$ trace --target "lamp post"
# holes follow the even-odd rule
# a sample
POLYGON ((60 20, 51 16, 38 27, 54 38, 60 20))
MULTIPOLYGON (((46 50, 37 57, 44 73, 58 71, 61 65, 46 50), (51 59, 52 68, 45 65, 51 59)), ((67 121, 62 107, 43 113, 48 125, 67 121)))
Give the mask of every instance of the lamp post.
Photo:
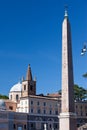
POLYGON ((45 122, 44 126, 44 130, 47 130, 47 126, 45 122))
POLYGON ((82 49, 81 54, 82 55, 84 55, 87 51, 87 47, 85 43, 82 49))

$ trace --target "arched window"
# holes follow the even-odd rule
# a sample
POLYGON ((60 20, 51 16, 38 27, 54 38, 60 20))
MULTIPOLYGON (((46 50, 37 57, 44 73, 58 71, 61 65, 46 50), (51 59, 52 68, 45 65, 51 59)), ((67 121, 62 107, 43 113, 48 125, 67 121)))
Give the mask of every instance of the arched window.
POLYGON ((12 95, 10 95, 10 99, 12 100, 12 95))
POLYGON ((24 90, 26 90, 26 85, 24 85, 24 90))
POLYGON ((16 96, 16 100, 18 101, 19 97, 18 93, 16 96))
POLYGON ((30 90, 33 91, 33 87, 34 86, 30 85, 30 90))
POLYGON ((26 129, 26 125, 24 125, 24 129, 26 129))

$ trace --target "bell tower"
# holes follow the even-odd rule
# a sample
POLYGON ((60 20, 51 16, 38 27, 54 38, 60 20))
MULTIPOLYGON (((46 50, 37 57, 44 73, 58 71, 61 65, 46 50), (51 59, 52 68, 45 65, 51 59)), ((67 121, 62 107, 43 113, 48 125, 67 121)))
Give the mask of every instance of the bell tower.
POLYGON ((32 75, 30 64, 29 63, 26 77, 26 80, 23 79, 22 82, 22 97, 26 97, 30 95, 36 95, 36 80, 33 80, 32 75))

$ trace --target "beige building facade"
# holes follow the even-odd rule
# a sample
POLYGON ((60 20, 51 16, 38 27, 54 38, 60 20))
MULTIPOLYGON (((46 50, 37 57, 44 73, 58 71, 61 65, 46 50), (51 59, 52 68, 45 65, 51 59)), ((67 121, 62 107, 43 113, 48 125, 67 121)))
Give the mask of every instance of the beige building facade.
MULTIPOLYGON (((33 95, 31 91, 31 95, 27 93, 28 94, 24 96, 24 94, 22 97, 22 85, 21 83, 21 88, 19 83, 17 83, 17 84, 14 85, 14 87, 12 86, 11 90, 13 89, 13 91, 10 91, 9 94, 10 96, 10 94, 14 97, 15 94, 15 98, 11 98, 8 100, 0 100, 0 129, 3 130, 44 130, 45 128, 48 130, 59 130, 59 117, 58 117, 61 111, 61 95, 60 95, 57 93, 47 94, 45 97, 43 94, 37 95, 35 91, 36 91, 36 86, 32 86, 35 88, 31 89, 33 91, 34 89, 34 93, 33 95), (19 99, 20 100, 15 100, 16 98, 16 94, 17 96, 20 92, 19 99), (19 84, 19 88, 20 88, 19 90, 18 88, 18 84, 19 84), (15 85, 16 86, 17 86, 17 91, 16 89, 15 85)), ((87 124, 87 101, 84 101, 80 102, 75 102, 75 111, 77 115, 77 127, 81 128, 81 130, 82 130, 83 127, 80 126, 83 126, 86 122, 87 124)), ((26 84, 31 82, 31 80, 25 80, 26 82, 26 84)), ((23 86, 24 88, 24 83, 23 86)), ((26 92, 26 89, 25 90, 26 92)))

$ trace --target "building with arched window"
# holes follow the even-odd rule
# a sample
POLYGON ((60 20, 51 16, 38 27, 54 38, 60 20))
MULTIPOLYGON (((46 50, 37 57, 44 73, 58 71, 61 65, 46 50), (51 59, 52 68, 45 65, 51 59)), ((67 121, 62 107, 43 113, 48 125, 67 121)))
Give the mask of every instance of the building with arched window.
POLYGON ((4 111, 1 110, 2 116, 2 117, 0 117, 0 128, 4 130, 12 130, 12 129, 19 130, 44 130, 44 125, 46 125, 46 128, 50 128, 48 129, 51 130, 53 127, 56 130, 58 129, 58 114, 60 111, 60 107, 58 107, 60 103, 60 97, 52 97, 50 94, 45 96, 43 94, 37 95, 36 92, 36 81, 35 79, 33 80, 31 69, 30 64, 28 67, 27 74, 25 80, 24 77, 21 83, 19 82, 11 87, 11 88, 9 92, 9 100, 5 100, 2 103, 4 107, 3 109, 4 111), (4 120, 3 118, 2 120, 3 115, 4 116, 5 113, 5 118, 4 120), (7 122, 5 125, 5 120, 6 119, 7 121, 7 122), (5 129, 3 127, 4 124, 5 129), (3 121, 3 126, 2 124, 3 121), (10 125, 7 124, 9 123, 10 125))
POLYGON ((9 93, 9 99, 13 101, 17 101, 20 100, 21 94, 22 85, 19 81, 18 83, 12 86, 9 93))
MULTIPOLYGON (((36 80, 33 80, 31 71, 30 64, 28 67, 26 79, 24 79, 23 78, 22 83, 18 83, 12 86, 9 92, 9 100, 0 100, 0 129, 3 130, 14 130, 12 129, 19 130, 42 130, 46 129, 51 130, 53 129, 58 130, 59 128, 59 120, 58 116, 61 111, 61 95, 57 94, 59 93, 54 93, 45 95, 41 94, 37 95, 36 92, 36 80)), ((85 123, 87 123, 87 101, 78 102, 75 102, 75 111, 77 115, 77 126, 83 126, 83 127, 79 127, 82 129, 84 127, 84 122, 85 123)))

